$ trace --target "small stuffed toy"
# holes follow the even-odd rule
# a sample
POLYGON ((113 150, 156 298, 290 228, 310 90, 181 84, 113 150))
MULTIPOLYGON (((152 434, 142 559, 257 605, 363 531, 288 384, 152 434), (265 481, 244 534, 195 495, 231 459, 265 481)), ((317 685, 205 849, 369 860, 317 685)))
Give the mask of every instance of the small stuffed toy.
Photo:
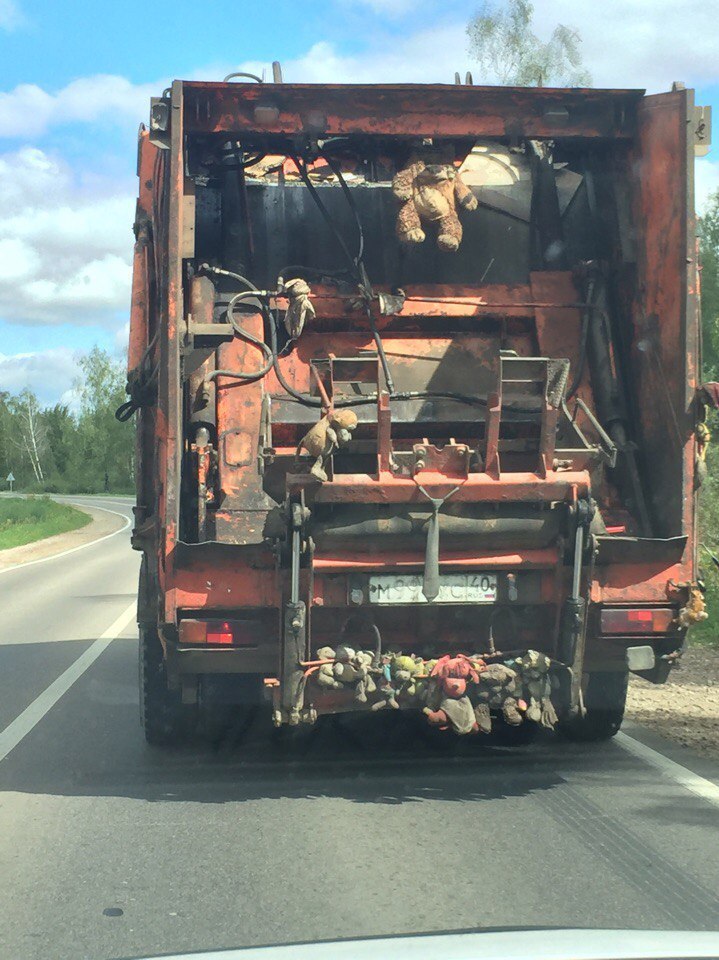
POLYGON ((347 685, 354 686, 356 701, 363 703, 367 703, 367 695, 375 692, 377 688, 374 680, 370 672, 373 661, 373 654, 367 651, 358 651, 341 644, 337 649, 333 671, 334 679, 341 685, 347 685))
POLYGON ((371 709, 375 711, 388 707, 395 709, 399 709, 399 704, 397 700, 397 691, 395 687, 395 683, 392 677, 392 663, 394 659, 392 655, 385 655, 382 659, 381 668, 377 688, 382 698, 373 704, 371 709))
POLYGON ((435 682, 434 696, 429 698, 431 702, 422 710, 430 723, 443 729, 450 727, 458 734, 479 733, 480 725, 473 706, 467 693, 467 682, 477 684, 486 664, 479 658, 471 659, 461 654, 455 657, 444 656, 437 661, 431 672, 431 677, 435 682))
POLYGON ((298 445, 295 455, 298 459, 303 449, 315 459, 309 473, 320 482, 324 482, 328 479, 325 469, 325 462, 341 444, 348 442, 354 429, 357 425, 357 416, 353 411, 346 408, 330 412, 313 425, 298 445))
MULTIPOLYGON (((397 215, 396 231, 399 241, 406 244, 422 243, 426 236, 421 224, 429 222, 438 224, 437 245, 441 250, 452 252, 457 250, 462 240, 462 227, 457 214, 457 205, 469 211, 477 209, 478 201, 464 181, 452 162, 428 162, 416 156, 406 167, 395 175, 392 186, 394 196, 403 203, 397 215)), ((435 160, 450 160, 439 156, 435 160)))
POLYGON ((411 656, 401 655, 396 655, 391 664, 391 675, 395 686, 399 693, 405 694, 410 697, 414 697, 417 691, 417 684, 415 678, 417 674, 423 673, 424 669, 424 664, 421 659, 417 659, 411 656))
MULTIPOLYGON (((334 676, 334 663, 325 663, 319 667, 316 678, 318 685, 330 689, 337 689, 342 687, 342 683, 334 676)), ((335 656, 335 652, 333 648, 326 646, 317 650, 317 657, 321 660, 334 660, 335 656)))
POLYGON ((309 285, 300 277, 284 282, 284 290, 288 298, 288 307, 284 321, 286 329, 292 339, 297 339, 301 334, 307 320, 313 320, 316 316, 314 307, 309 298, 311 291, 309 285))
POLYGON ((376 692, 377 687, 375 681, 370 672, 373 664, 374 658, 373 654, 368 651, 358 651, 355 658, 355 662, 359 671, 363 674, 357 682, 355 689, 355 697, 358 702, 366 704, 368 695, 376 692))
POLYGON ((517 675, 516 690, 527 698, 526 706, 522 707, 524 700, 518 698, 519 711, 524 713, 524 719, 540 723, 551 730, 557 722, 557 715, 551 699, 552 683, 550 672, 551 660, 544 654, 530 649, 525 655, 512 661, 512 667, 517 675))
POLYGON ((457 699, 445 698, 438 709, 434 711, 426 706, 423 711, 429 723, 438 726, 442 729, 452 728, 457 734, 462 735, 480 732, 480 726, 469 698, 465 696, 457 699))
POLYGON ((476 659, 473 661, 460 653, 456 658, 446 655, 440 658, 432 669, 431 676, 437 679, 440 688, 445 696, 453 698, 458 698, 465 695, 467 687, 467 680, 478 684, 479 680, 478 665, 480 670, 484 669, 484 662, 476 659))

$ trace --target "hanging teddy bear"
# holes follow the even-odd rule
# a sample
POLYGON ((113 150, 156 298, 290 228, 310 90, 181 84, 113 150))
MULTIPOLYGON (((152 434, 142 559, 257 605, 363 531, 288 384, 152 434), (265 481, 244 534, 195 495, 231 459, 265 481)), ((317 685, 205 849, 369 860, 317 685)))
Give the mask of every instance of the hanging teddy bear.
POLYGON ((350 409, 340 409, 329 412, 313 425, 297 446, 295 456, 297 460, 304 449, 314 460, 309 473, 320 482, 326 482, 328 478, 325 468, 326 463, 330 456, 342 445, 346 443, 351 439, 352 431, 356 428, 358 421, 356 414, 350 409))
POLYGON ((399 241, 406 244, 422 243, 426 236, 422 223, 437 223, 437 245, 441 250, 452 252, 457 250, 462 240, 462 227, 457 214, 457 205, 469 211, 477 209, 478 201, 464 181, 448 155, 430 153, 420 156, 414 156, 406 167, 394 176, 392 184, 393 194, 402 204, 397 216, 396 231, 399 241))

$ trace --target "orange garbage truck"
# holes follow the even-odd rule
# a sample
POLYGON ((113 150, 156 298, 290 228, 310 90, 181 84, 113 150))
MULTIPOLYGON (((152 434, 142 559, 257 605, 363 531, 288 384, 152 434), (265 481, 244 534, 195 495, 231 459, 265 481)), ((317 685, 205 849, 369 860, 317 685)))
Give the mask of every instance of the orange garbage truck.
POLYGON ((577 740, 610 738, 622 723, 629 672, 661 684, 681 655, 690 625, 706 616, 697 572, 696 500, 706 442, 706 393, 701 387, 693 157, 707 140, 706 119, 682 84, 653 97, 640 90, 483 87, 470 85, 327 85, 283 83, 278 68, 271 83, 242 75, 220 82, 176 82, 151 103, 149 127, 140 127, 127 399, 117 416, 136 421, 137 500, 133 544, 142 554, 138 607, 142 720, 148 742, 161 745, 188 736, 205 710, 263 708, 276 727, 314 723, 325 714, 408 710, 455 735, 556 727, 577 740))

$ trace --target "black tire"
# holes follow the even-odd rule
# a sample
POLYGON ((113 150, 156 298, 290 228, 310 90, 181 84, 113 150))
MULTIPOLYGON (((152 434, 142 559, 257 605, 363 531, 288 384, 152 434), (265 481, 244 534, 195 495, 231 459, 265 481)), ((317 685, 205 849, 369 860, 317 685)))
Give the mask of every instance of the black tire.
POLYGON ((590 674, 584 696, 586 712, 584 717, 577 717, 560 723, 559 730, 567 739, 578 742, 597 742, 610 739, 618 733, 622 725, 625 709, 628 684, 628 672, 595 672, 590 674))
POLYGON ((192 735, 196 722, 196 706, 182 703, 180 690, 171 690, 168 685, 166 667, 161 643, 156 628, 146 624, 139 624, 139 662, 140 718, 147 743, 153 746, 165 746, 179 744, 192 735))

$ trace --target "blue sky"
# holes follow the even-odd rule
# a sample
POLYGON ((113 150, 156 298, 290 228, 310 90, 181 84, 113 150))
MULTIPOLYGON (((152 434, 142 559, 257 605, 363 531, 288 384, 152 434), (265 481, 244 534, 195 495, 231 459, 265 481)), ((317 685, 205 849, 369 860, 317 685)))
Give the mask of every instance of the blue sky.
MULTIPOLYGON (((272 4, 178 0, 157 2, 93 0, 0 0, 0 387, 14 391, 31 385, 45 403, 68 397, 79 354, 96 343, 120 355, 127 322, 135 183, 134 168, 137 125, 146 118, 149 96, 159 94, 172 78, 219 79, 232 69, 268 70, 272 58, 282 61, 286 81, 451 82, 455 70, 472 69, 464 30, 480 3, 463 0, 327 0, 312 5, 276 0, 272 4)), ((582 36, 585 60, 597 86, 636 86, 658 93, 679 78, 697 89, 697 102, 719 106, 718 0, 603 0, 535 0, 535 30, 544 38, 558 21, 576 27, 582 36)), ((717 151, 697 164, 698 204, 719 184, 717 151)))

